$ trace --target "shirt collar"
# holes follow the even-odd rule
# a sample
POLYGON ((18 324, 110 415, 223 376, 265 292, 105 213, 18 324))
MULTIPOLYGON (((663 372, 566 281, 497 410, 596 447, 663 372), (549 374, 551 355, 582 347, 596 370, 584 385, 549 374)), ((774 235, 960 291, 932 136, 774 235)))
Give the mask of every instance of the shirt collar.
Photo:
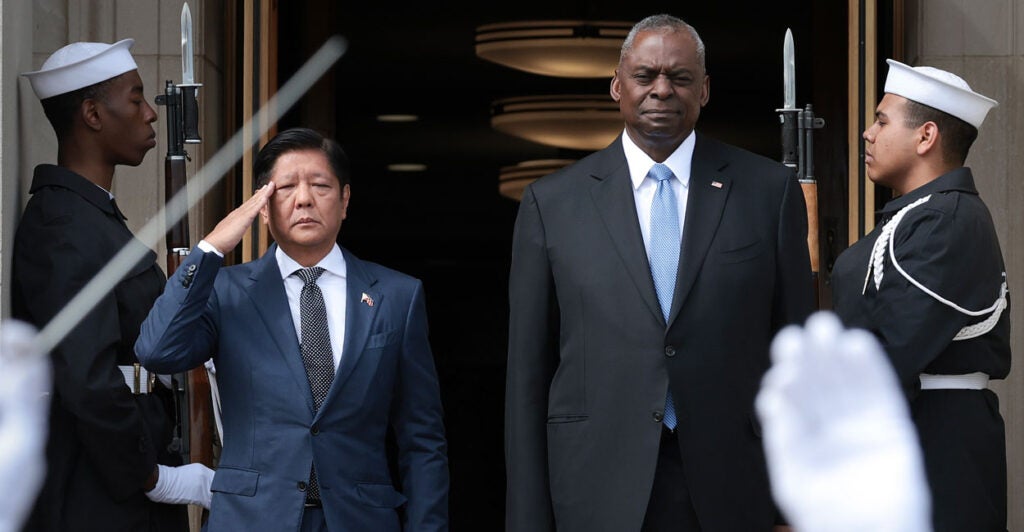
MULTIPOLYGON (((347 271, 344 256, 337 244, 334 244, 332 249, 316 266, 324 268, 328 274, 330 273, 345 279, 347 271)), ((278 245, 275 252, 275 257, 277 261, 282 279, 289 277, 296 271, 305 268, 285 253, 278 245)))
MULTIPOLYGON (((630 173, 631 180, 634 190, 640 187, 650 170, 657 163, 634 143, 627 132, 623 131, 621 136, 625 155, 630 173)), ((688 187, 692 159, 695 143, 695 131, 691 131, 691 133, 663 163, 670 168, 675 176, 684 187, 688 187)))

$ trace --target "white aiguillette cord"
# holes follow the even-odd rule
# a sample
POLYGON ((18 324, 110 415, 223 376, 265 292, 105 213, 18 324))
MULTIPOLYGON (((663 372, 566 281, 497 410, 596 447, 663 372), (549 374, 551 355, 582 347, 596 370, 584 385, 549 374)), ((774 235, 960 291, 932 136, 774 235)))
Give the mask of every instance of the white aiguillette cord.
POLYGON ((912 284, 939 302, 963 314, 974 317, 990 314, 988 318, 980 322, 962 328, 954 337, 954 341, 964 340, 980 336, 990 331, 998 321, 1002 312, 1007 307, 1006 296, 1007 292, 1006 273, 1002 273, 1003 281, 996 301, 989 307, 985 309, 974 311, 964 308, 932 291, 911 276, 899 265, 894 252, 894 240, 893 236, 898 225, 906 214, 912 209, 930 200, 931 195, 927 195, 900 209, 897 213, 882 229, 881 233, 872 248, 867 271, 862 290, 862 295, 866 294, 866 289, 873 273, 876 290, 880 288, 884 273, 884 255, 887 247, 891 262, 898 272, 912 284))
POLYGON ((137 238, 129 241, 37 335, 36 342, 40 353, 48 353, 63 340, 66 336, 130 270, 164 236, 165 222, 181 220, 198 200, 204 196, 241 158, 246 149, 254 146, 283 113, 287 112, 346 51, 348 42, 336 34, 328 40, 256 114, 248 120, 196 174, 189 182, 188 192, 183 188, 138 232, 137 238), (190 203, 189 196, 195 199, 190 203))

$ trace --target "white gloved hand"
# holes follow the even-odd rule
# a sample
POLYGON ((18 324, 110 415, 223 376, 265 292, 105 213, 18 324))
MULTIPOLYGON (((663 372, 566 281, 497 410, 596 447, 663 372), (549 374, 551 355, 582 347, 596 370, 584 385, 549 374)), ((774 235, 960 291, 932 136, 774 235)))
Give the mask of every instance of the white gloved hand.
POLYGON ((809 318, 804 329, 792 325, 779 332, 771 346, 773 365, 765 376, 755 406, 763 427, 764 444, 773 495, 792 526, 802 532, 892 531, 913 532, 930 530, 930 499, 919 445, 905 397, 882 348, 871 334, 862 330, 845 330, 831 312, 819 312, 809 318))
POLYGON ((48 428, 50 396, 52 379, 50 359, 35 346, 35 329, 26 323, 17 321, 5 321, 0 328, 0 486, 9 487, 0 498, 0 532, 13 532, 21 529, 44 481, 45 473, 45 447, 48 428))
POLYGON ((214 474, 213 470, 200 463, 194 463, 175 467, 158 465, 159 471, 156 486, 145 495, 154 502, 172 504, 197 504, 209 510, 212 497, 210 489, 214 474))

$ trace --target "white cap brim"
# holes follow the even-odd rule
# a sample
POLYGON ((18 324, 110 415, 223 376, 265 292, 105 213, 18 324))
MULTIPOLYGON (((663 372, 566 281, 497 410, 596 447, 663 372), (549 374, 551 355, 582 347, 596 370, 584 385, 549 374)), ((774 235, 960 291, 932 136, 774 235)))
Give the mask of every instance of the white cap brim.
POLYGON ((886 60, 890 66, 885 85, 884 92, 894 94, 939 110, 961 119, 979 129, 989 110, 998 105, 996 101, 973 91, 963 79, 951 73, 930 67, 912 67, 891 59, 886 60))
POLYGON ((137 70, 137 66, 129 50, 134 43, 133 39, 127 38, 113 44, 82 42, 72 43, 56 51, 49 57, 40 70, 23 73, 29 80, 38 98, 42 100, 102 82, 133 70, 137 70))

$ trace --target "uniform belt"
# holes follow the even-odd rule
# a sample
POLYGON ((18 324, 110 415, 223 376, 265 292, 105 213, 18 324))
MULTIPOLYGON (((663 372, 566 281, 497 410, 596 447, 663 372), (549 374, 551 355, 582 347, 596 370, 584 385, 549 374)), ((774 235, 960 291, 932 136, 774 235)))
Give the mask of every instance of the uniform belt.
POLYGON ((956 375, 944 375, 920 374, 921 390, 949 389, 958 389, 979 390, 987 388, 990 376, 982 372, 975 372, 975 373, 956 375))
POLYGON ((118 368, 122 373, 126 384, 134 395, 138 395, 152 392, 155 387, 155 382, 157 375, 148 371, 138 363, 130 365, 119 365, 118 368))

